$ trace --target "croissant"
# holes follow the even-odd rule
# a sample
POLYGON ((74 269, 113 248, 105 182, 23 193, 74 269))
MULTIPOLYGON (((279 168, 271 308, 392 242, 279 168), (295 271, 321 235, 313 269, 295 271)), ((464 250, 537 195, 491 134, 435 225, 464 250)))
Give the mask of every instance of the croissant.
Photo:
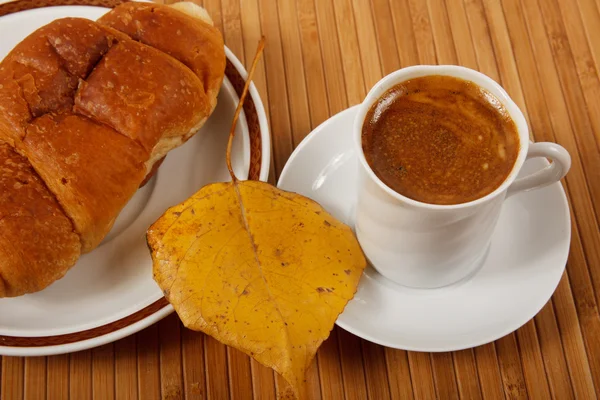
POLYGON ((204 123, 215 107, 225 68, 224 40, 204 10, 192 3, 178 3, 172 6, 131 2, 118 6, 96 21, 78 18, 59 19, 37 30, 16 46, 0 64, 0 297, 12 297, 39 291, 65 275, 81 255, 97 247, 109 231, 119 213, 143 182, 148 179, 168 152, 188 140, 204 123))

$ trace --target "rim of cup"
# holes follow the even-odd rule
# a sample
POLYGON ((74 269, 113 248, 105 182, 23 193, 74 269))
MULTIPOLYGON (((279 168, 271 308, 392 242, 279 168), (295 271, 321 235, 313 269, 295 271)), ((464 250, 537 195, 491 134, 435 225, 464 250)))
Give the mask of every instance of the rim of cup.
POLYGON ((386 76, 376 83, 360 105, 354 123, 354 137, 359 161, 365 169, 370 178, 382 189, 388 194, 400 201, 416 207, 434 210, 449 210, 466 208, 488 202, 503 192, 507 190, 516 178, 526 158, 529 145, 529 130, 527 122, 522 112, 502 87, 494 80, 481 72, 460 66, 452 65, 417 65, 398 70, 386 76), (471 82, 488 91, 501 102, 516 125, 519 138, 519 152, 516 160, 507 178, 492 192, 475 200, 463 203, 446 205, 425 203, 405 196, 395 191, 385 184, 374 172, 366 160, 362 146, 362 127, 367 113, 375 102, 388 90, 398 84, 413 78, 435 75, 451 76, 471 82))

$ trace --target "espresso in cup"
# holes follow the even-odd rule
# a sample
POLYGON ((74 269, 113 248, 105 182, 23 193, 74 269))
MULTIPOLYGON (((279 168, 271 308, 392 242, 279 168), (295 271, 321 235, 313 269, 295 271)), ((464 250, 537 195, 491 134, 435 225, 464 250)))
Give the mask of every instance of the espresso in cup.
POLYGON ((517 159, 520 147, 519 134, 515 123, 498 98, 488 91, 472 82, 450 76, 430 75, 408 80, 394 86, 388 90, 375 102, 367 113, 362 128, 362 147, 367 162, 379 179, 399 194, 424 203, 447 205, 466 203, 483 197, 494 191, 507 179, 517 159))
POLYGON ((480 72, 463 67, 450 65, 432 66, 421 65, 404 68, 387 75, 374 86, 356 110, 353 128, 355 151, 358 160, 357 199, 355 211, 355 231, 364 253, 375 270, 392 282, 414 288, 429 289, 447 286, 467 278, 484 266, 504 201, 507 197, 555 183, 565 176, 571 164, 569 153, 557 143, 531 143, 525 117, 501 86, 480 72), (522 174, 526 159, 544 158, 552 161, 532 174, 522 174))

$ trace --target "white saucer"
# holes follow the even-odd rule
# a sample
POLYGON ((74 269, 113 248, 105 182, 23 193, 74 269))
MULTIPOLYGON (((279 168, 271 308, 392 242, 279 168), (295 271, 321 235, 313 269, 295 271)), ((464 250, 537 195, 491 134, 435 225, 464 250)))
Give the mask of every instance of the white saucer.
MULTIPOLYGON (((505 202, 492 242, 488 258, 483 267, 471 277, 455 285, 439 289, 420 290, 399 286, 384 278, 371 267, 366 270, 356 294, 336 323, 348 331, 367 340, 389 347, 418 351, 453 351, 481 345, 495 340, 519 328, 536 315, 550 298, 557 286, 565 269, 570 243, 570 216, 566 196, 561 185, 557 183, 543 189, 516 195, 505 202)), ((339 219, 353 227, 358 165, 352 141, 352 127, 357 108, 353 107, 334 116, 315 129, 296 149, 285 166, 279 181, 280 188, 302 194, 317 201, 339 219)), ((527 174, 544 166, 545 160, 535 159, 526 163, 521 174, 527 174)))

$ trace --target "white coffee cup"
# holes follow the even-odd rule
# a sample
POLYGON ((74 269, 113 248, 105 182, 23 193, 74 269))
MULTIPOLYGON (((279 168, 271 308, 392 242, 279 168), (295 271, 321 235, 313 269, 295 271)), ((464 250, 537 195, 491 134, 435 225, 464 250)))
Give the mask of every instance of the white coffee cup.
POLYGON ((554 143, 530 143, 528 126, 522 113, 500 85, 482 73, 461 66, 413 66, 396 71, 385 77, 374 86, 360 106, 354 124, 355 145, 359 161, 359 185, 356 215, 356 234, 365 254, 375 269, 391 281, 406 286, 418 288, 434 288, 446 286, 462 280, 474 273, 483 265, 500 212, 502 204, 506 197, 519 192, 540 188, 558 181, 568 173, 571 162, 569 154, 563 147, 554 143), (388 89, 406 80, 429 75, 447 75, 473 82, 491 93, 501 101, 517 126, 520 142, 519 154, 511 172, 504 182, 493 192, 476 200, 456 205, 440 205, 423 203, 404 196, 391 189, 377 177, 365 159, 361 141, 363 123, 370 108, 388 89), (531 175, 516 179, 526 159, 545 156, 552 161, 547 167, 531 175))

